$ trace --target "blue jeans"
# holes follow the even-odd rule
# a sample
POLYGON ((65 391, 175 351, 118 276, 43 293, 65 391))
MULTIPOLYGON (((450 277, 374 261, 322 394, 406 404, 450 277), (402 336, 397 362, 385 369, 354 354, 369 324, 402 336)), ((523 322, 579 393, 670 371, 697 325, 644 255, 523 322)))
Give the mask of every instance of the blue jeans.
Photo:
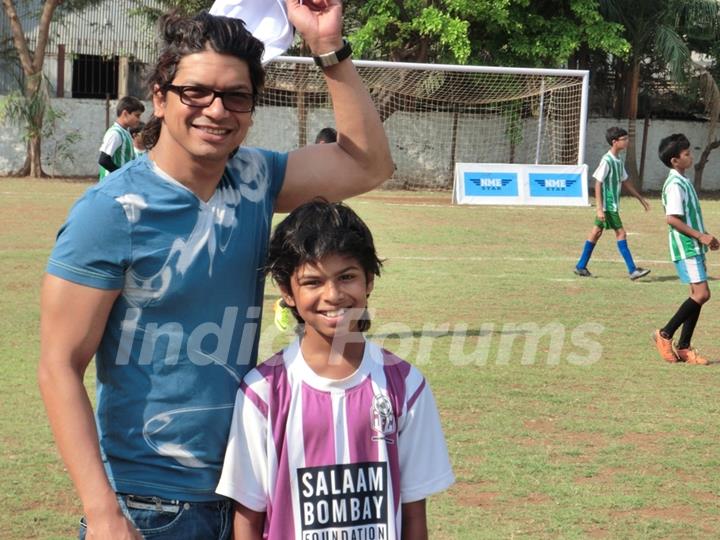
MULTIPOLYGON (((122 511, 135 525, 144 538, 152 540, 229 540, 232 532, 233 502, 228 500, 205 502, 194 502, 172 501, 151 497, 118 494, 118 501, 122 511)), ((79 540, 85 540, 87 527, 84 517, 80 521, 79 540)))

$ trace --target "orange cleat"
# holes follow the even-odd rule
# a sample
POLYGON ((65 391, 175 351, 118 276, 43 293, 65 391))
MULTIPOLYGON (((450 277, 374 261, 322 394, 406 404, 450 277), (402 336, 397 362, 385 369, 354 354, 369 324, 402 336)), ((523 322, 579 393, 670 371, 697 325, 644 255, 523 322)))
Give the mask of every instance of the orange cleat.
POLYGON ((684 361, 688 364, 701 365, 708 365, 709 361, 705 358, 701 356, 696 349, 692 348, 686 349, 678 349, 677 352, 680 361, 684 361))
POLYGON ((662 336, 659 329, 653 333, 653 339, 660 355, 665 362, 674 363, 680 361, 680 359, 673 349, 672 340, 662 336))

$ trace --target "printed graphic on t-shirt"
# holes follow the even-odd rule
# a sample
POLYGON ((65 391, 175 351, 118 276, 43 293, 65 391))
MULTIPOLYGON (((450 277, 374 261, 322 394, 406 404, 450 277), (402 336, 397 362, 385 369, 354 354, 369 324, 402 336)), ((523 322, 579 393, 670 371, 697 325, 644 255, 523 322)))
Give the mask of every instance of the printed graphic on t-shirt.
POLYGON ((395 424, 395 419, 391 403, 388 397, 382 393, 374 397, 371 412, 371 426, 376 435, 372 437, 374 441, 384 440, 390 444, 394 444, 395 424))
POLYGON ((365 462, 360 463, 298 468, 297 473, 301 522, 301 540, 379 540, 388 538, 388 482, 387 462, 365 462))
MULTIPOLYGON (((208 279, 212 279, 214 259, 226 251, 233 235, 237 234, 240 224, 237 218, 237 208, 244 199, 256 202, 264 200, 270 187, 271 179, 267 163, 262 154, 252 149, 245 149, 227 164, 236 182, 235 186, 224 177, 211 199, 197 208, 197 216, 192 232, 175 239, 165 259, 152 275, 143 274, 131 266, 127 269, 122 295, 130 306, 122 323, 121 352, 116 360, 118 364, 129 363, 131 348, 136 341, 135 333, 143 332, 146 336, 136 362, 151 365, 153 358, 143 356, 146 341, 154 344, 159 336, 168 335, 168 350, 165 363, 179 362, 180 342, 185 334, 192 337, 193 329, 181 328, 177 322, 167 323, 161 327, 155 323, 142 324, 142 312, 148 306, 163 302, 166 295, 183 288, 181 284, 191 267, 203 252, 207 252, 209 263, 207 270, 208 279)), ((223 403, 169 408, 146 418, 143 426, 142 437, 148 447, 158 454, 173 459, 185 467, 202 469, 211 466, 198 456, 204 454, 203 443, 188 426, 199 426, 210 413, 229 415, 233 403, 223 403)), ((138 224, 151 209, 151 202, 139 193, 126 193, 115 198, 123 208, 129 223, 138 224)), ((212 364, 223 370, 239 384, 241 379, 230 366, 231 362, 227 355, 206 354, 194 362, 212 364)), ((229 306, 225 310, 219 330, 232 327, 237 317, 238 307, 229 306)), ((172 182, 161 170, 155 168, 155 173, 172 182)), ((188 349, 187 355, 200 356, 201 352, 188 349)), ((152 355, 155 347, 147 347, 152 355)))

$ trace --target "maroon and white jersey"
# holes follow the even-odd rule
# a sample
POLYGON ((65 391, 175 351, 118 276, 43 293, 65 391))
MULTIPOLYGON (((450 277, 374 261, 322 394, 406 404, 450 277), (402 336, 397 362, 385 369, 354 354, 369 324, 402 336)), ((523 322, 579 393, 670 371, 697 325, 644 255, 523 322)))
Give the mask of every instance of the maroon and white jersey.
POLYGON ((297 341, 247 374, 238 392, 224 465, 217 493, 232 498, 252 510, 266 513, 264 537, 273 540, 399 540, 401 536, 401 504, 420 500, 449 487, 454 480, 435 402, 429 387, 420 372, 408 363, 367 341, 358 371, 346 379, 336 380, 320 377, 306 364, 297 341))

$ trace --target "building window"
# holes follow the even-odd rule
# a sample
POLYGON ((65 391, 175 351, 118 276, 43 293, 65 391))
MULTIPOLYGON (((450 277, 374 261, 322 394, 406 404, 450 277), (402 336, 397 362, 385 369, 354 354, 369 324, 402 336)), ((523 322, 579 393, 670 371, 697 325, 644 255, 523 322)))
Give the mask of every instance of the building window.
POLYGON ((75 56, 73 63, 72 86, 72 97, 77 98, 103 98, 117 99, 118 79, 118 56, 108 57, 82 54, 75 56))

